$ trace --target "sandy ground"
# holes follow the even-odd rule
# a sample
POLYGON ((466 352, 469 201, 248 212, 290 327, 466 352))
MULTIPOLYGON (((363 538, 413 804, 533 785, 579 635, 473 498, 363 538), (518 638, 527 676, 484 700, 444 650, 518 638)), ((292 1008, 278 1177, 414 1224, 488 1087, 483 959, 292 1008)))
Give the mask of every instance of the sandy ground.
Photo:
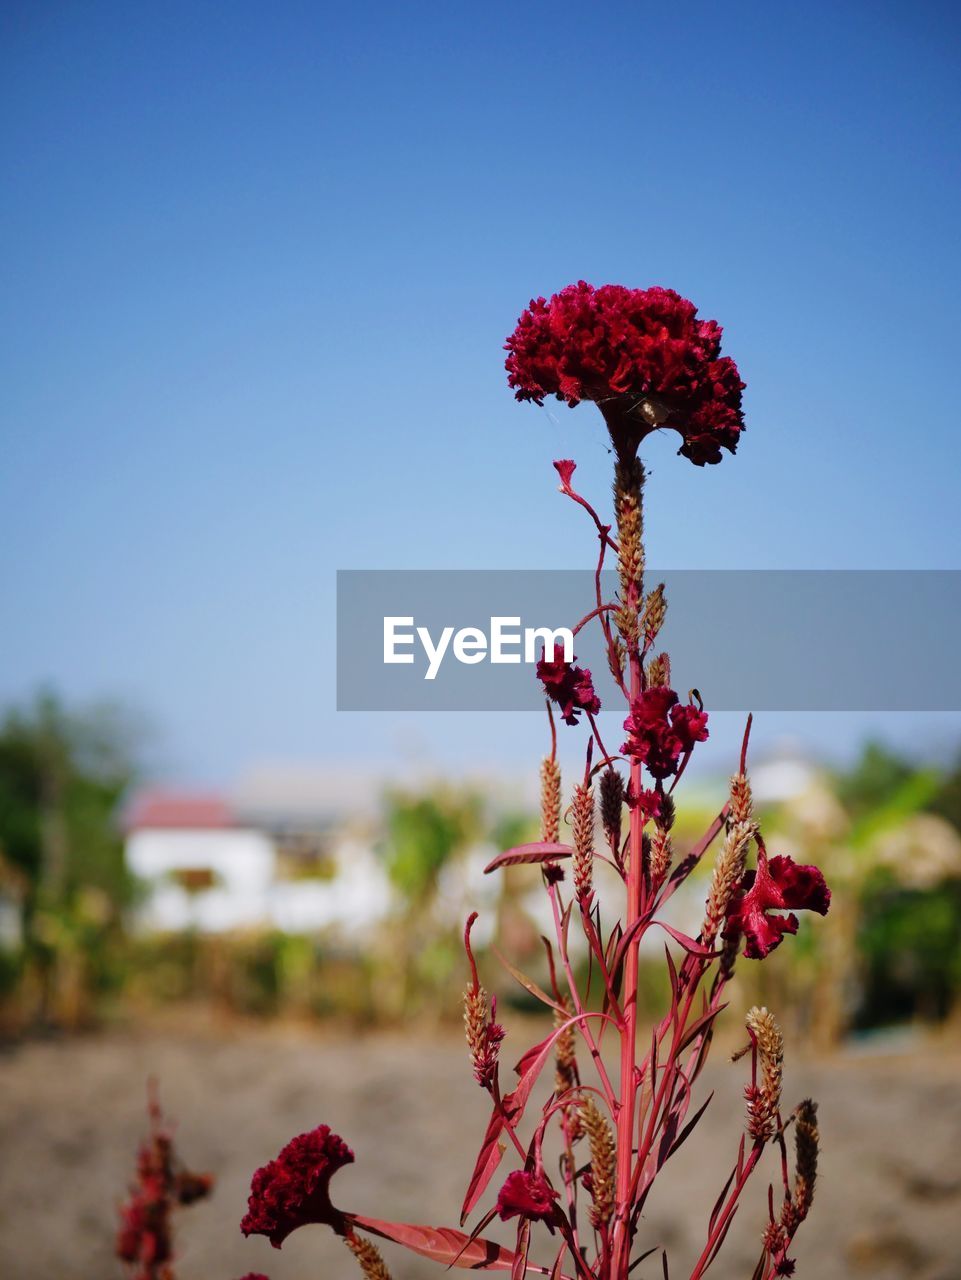
MULTIPOLYGON (((215 1198, 180 1213, 178 1280, 233 1280, 251 1270, 264 1270, 275 1280, 314 1280, 360 1275, 341 1244, 323 1227, 299 1231, 277 1253, 261 1238, 245 1241, 238 1231, 251 1173, 294 1134, 326 1121, 355 1147, 358 1162, 337 1176, 335 1200, 346 1208, 387 1218, 453 1225, 486 1118, 485 1101, 469 1076, 459 1038, 346 1037, 295 1030, 246 1029, 208 1024, 200 1028, 116 1033, 72 1041, 27 1043, 0 1054, 0 1275, 6 1280, 102 1280, 123 1275, 111 1252, 115 1212, 143 1125, 144 1078, 159 1076, 165 1108, 177 1119, 180 1145, 186 1161, 219 1177, 215 1198)), ((810 1093, 820 1101, 824 1148, 816 1211, 797 1241, 798 1274, 823 1280, 841 1278, 956 1280, 961 1276, 961 1058, 931 1049, 887 1058, 846 1056, 828 1062, 788 1063, 785 1098, 794 1101, 810 1093)), ((730 1166, 741 1124, 743 1069, 718 1054, 705 1085, 717 1091, 701 1130, 667 1168, 645 1221, 644 1241, 668 1246, 672 1277, 686 1276, 703 1238, 705 1218, 730 1166)), ((749 1279, 756 1258, 766 1182, 757 1181, 712 1276, 749 1279)), ((443 1275, 442 1269, 386 1245, 395 1280, 443 1275)), ((645 1263, 634 1274, 654 1280, 662 1271, 645 1263)))

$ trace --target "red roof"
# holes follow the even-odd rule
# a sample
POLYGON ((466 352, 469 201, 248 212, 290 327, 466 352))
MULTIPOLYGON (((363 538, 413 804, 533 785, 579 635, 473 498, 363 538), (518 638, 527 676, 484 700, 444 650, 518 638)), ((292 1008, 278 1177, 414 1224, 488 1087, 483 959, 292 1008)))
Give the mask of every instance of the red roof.
POLYGON ((225 799, 214 793, 207 793, 152 789, 135 796, 124 816, 124 826, 128 831, 146 829, 216 829, 229 828, 235 826, 235 818, 225 799))

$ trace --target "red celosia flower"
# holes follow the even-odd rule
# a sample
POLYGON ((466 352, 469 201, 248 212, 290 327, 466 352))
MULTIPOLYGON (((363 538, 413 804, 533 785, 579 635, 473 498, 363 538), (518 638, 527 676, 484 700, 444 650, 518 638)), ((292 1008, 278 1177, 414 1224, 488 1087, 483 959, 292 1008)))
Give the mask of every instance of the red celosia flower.
POLYGON ((547 696, 560 707, 562 718, 570 725, 577 724, 579 711, 584 710, 596 715, 600 711, 601 703, 594 690, 590 669, 580 668, 564 660, 564 647, 558 644, 554 648, 553 660, 547 660, 546 650, 536 666, 537 677, 543 682, 547 696))
POLYGON ((746 940, 744 955, 748 958, 762 959, 778 946, 785 933, 797 934, 798 918, 793 913, 786 916, 766 914, 772 910, 808 909, 825 916, 829 908, 831 893, 819 868, 812 865, 798 865, 788 856, 775 856, 769 859, 763 849, 759 850, 757 870, 747 872, 742 880, 740 892, 732 903, 725 932, 728 938, 743 934, 746 940))
POLYGON ((277 1158, 255 1172, 252 1180, 247 1213, 240 1224, 243 1235, 264 1234, 277 1249, 294 1229, 310 1223, 324 1223, 341 1232, 344 1228, 344 1216, 330 1203, 329 1182, 334 1172, 354 1161, 354 1155, 344 1142, 324 1124, 311 1131, 295 1137, 282 1149, 277 1158))
POLYGON ((557 471, 560 479, 562 488, 566 489, 570 487, 573 474, 576 469, 576 464, 573 460, 567 459, 554 460, 553 465, 557 471))
POLYGON ((555 1215, 554 1201, 558 1200, 558 1193, 551 1187, 544 1174, 517 1170, 508 1175, 498 1195, 495 1208, 502 1220, 506 1221, 512 1217, 519 1216, 532 1220, 551 1222, 555 1215))
POLYGON ((684 439, 679 452, 699 465, 721 461, 721 448, 734 452, 744 426, 740 398, 744 386, 733 359, 720 356, 721 328, 715 322, 698 320, 695 305, 668 288, 631 289, 613 284, 595 288, 582 281, 549 298, 533 299, 506 344, 508 380, 518 399, 539 403, 552 394, 574 406, 583 399, 596 401, 610 424, 626 426, 635 443, 660 425, 676 429, 684 439))
POLYGON ((629 808, 638 808, 644 816, 645 822, 654 819, 661 813, 661 797, 655 790, 647 789, 641 789, 636 798, 629 789, 625 800, 629 808))
POLYGON ((654 778, 663 779, 675 773, 681 756, 689 753, 696 742, 702 742, 708 738, 707 713, 692 705, 680 703, 677 693, 664 685, 644 690, 631 704, 631 713, 623 724, 630 736, 621 749, 626 754, 641 760, 654 778))

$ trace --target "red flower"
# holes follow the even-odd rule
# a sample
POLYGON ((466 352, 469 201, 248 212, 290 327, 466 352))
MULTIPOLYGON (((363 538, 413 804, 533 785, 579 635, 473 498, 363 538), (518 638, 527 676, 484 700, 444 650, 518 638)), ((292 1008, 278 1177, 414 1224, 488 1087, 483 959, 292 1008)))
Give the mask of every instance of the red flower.
POLYGON ((554 1201, 558 1199, 558 1194, 551 1186, 543 1174, 517 1170, 508 1175, 498 1195, 495 1208, 501 1219, 505 1221, 515 1216, 547 1222, 553 1221, 555 1214, 554 1201))
POLYGON ((628 426, 636 443, 661 424, 679 431, 683 439, 680 453, 699 465, 721 461, 721 448, 734 452, 744 426, 740 398, 744 386, 733 359, 720 356, 721 328, 713 321, 698 321, 695 305, 672 290, 655 287, 644 290, 612 285, 595 288, 582 281, 549 298, 533 299, 506 344, 508 380, 518 399, 542 404, 545 397, 553 394, 573 407, 581 400, 595 400, 609 422, 628 426))
POLYGON ((561 482, 561 487, 565 489, 570 487, 573 474, 576 469, 576 464, 573 460, 567 459, 553 461, 553 465, 557 471, 561 482))
POLYGON ((120 1209, 120 1221, 115 1242, 115 1254, 124 1263, 137 1264, 136 1280, 160 1280, 168 1274, 167 1264, 173 1256, 173 1242, 171 1216, 174 1204, 189 1205, 207 1196, 212 1189, 213 1179, 210 1175, 192 1173, 181 1166, 174 1149, 170 1133, 164 1122, 153 1084, 149 1096, 150 1138, 142 1143, 138 1151, 136 1183, 120 1209))
POLYGON ((626 798, 626 802, 629 808, 637 808, 643 813, 645 823, 658 817, 661 810, 661 796, 657 791, 648 789, 641 789, 636 798, 629 789, 626 798))
POLYGON ((334 1173, 354 1160, 354 1155, 344 1142, 324 1124, 309 1132, 295 1137, 282 1149, 277 1158, 255 1172, 252 1180, 247 1213, 240 1224, 243 1235, 262 1234, 268 1237, 273 1247, 278 1248, 293 1230, 310 1223, 324 1223, 339 1231, 344 1229, 344 1217, 329 1201, 329 1182, 334 1173))
POLYGON ((707 713, 690 704, 681 704, 675 691, 664 686, 658 686, 644 691, 631 703, 631 713, 623 724, 630 736, 621 751, 641 760, 655 779, 663 779, 675 773, 681 756, 688 754, 696 743, 708 739, 707 713))
POLYGON ((560 707, 563 719, 570 725, 577 724, 579 711, 584 710, 596 715, 602 706, 594 690, 590 669, 581 668, 565 661, 563 645, 555 644, 552 661, 547 659, 546 650, 536 666, 537 677, 543 682, 547 696, 560 707))
POLYGON ((267 1276, 262 1273, 249 1273, 240 1279, 242 1280, 270 1280, 267 1276))
POLYGON ((770 910, 807 909, 826 916, 830 904, 831 893, 819 868, 812 865, 798 865, 788 856, 775 856, 769 859, 762 848, 758 856, 757 870, 747 872, 742 880, 740 892, 734 900, 729 911, 725 936, 734 937, 743 933, 746 940, 744 954, 746 958, 762 959, 779 945, 785 933, 796 934, 799 923, 795 915, 767 915, 770 910))

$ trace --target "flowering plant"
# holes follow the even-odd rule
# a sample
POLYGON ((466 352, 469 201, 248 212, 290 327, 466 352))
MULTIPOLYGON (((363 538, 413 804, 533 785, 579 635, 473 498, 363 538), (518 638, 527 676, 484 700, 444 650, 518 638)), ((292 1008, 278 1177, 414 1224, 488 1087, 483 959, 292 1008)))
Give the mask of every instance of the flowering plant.
MULTIPOLYGON (((595 621, 603 633, 610 672, 627 711, 620 755, 609 754, 597 725, 601 707, 591 674, 557 649, 536 668, 547 699, 552 745, 541 767, 541 839, 498 854, 486 870, 522 863, 539 865, 556 935, 546 946, 550 979, 546 990, 505 961, 508 972, 552 1013, 553 1030, 520 1057, 511 1089, 502 1080, 503 1027, 480 980, 471 945, 472 913, 463 934, 470 976, 465 996, 465 1026, 473 1074, 491 1102, 490 1115, 462 1205, 461 1229, 490 1189, 509 1149, 521 1165, 499 1179, 495 1200, 471 1231, 397 1223, 336 1209, 329 1196, 330 1177, 354 1155, 325 1125, 292 1140, 274 1161, 255 1173, 243 1229, 280 1245, 292 1229, 321 1222, 342 1236, 369 1280, 386 1280, 386 1265, 369 1235, 385 1238, 450 1267, 510 1271, 514 1280, 531 1272, 563 1280, 624 1280, 641 1259, 657 1251, 641 1240, 641 1216, 657 1176, 694 1130, 708 1103, 690 1111, 738 956, 761 960, 798 928, 797 909, 826 913, 831 895, 818 868, 768 855, 756 821, 746 766, 750 718, 727 802, 703 836, 679 862, 674 858, 675 791, 696 746, 708 738, 708 716, 696 691, 686 703, 672 690, 670 656, 655 649, 667 608, 663 584, 646 590, 642 511, 645 470, 637 449, 648 433, 664 425, 682 434, 681 454, 698 464, 719 462, 722 448, 734 453, 742 427, 740 375, 732 359, 720 355, 721 328, 672 291, 581 284, 530 304, 507 343, 509 381, 520 400, 595 400, 605 419, 614 452, 614 520, 608 525, 573 487, 574 461, 556 461, 561 492, 587 510, 599 541, 595 603, 573 634, 595 621), (666 950, 671 1002, 658 1023, 642 1034, 638 1024, 638 952, 643 936, 658 927, 681 949, 681 964, 666 950), (700 931, 689 937, 663 919, 666 904, 720 838, 700 931), (568 725, 588 728, 584 770, 570 793, 570 842, 561 840, 562 793, 553 707, 568 725), (571 925, 579 927, 602 997, 598 1008, 575 971, 570 944, 571 925), (605 923, 594 879, 604 870, 620 889, 624 910, 605 923), (549 1062, 554 1068, 554 1089, 536 1117, 528 1116, 530 1097, 549 1062), (530 1257, 535 1229, 555 1238, 549 1267, 530 1257), (603 599, 601 571, 609 554, 616 562, 619 585, 615 600, 603 599), (495 1218, 516 1224, 512 1248, 484 1235, 495 1218), (560 1147, 555 1169, 544 1152, 552 1130, 560 1147)), ((703 1277, 719 1252, 749 1180, 769 1145, 780 1154, 781 1200, 771 1187, 756 1280, 794 1273, 790 1245, 811 1204, 817 1164, 816 1106, 807 1100, 786 1116, 781 1107, 783 1039, 770 1012, 754 1007, 747 1016, 746 1121, 732 1169, 709 1216, 689 1280, 703 1277), (796 1151, 793 1175, 786 1142, 792 1125, 796 1151)))
POLYGON ((115 1254, 127 1266, 132 1280, 174 1280, 172 1215, 174 1208, 193 1204, 211 1195, 214 1181, 212 1175, 193 1173, 183 1166, 175 1149, 171 1131, 162 1114, 155 1084, 151 1081, 148 1090, 149 1137, 139 1147, 136 1168, 136 1179, 120 1209, 120 1220, 115 1243, 115 1254))

